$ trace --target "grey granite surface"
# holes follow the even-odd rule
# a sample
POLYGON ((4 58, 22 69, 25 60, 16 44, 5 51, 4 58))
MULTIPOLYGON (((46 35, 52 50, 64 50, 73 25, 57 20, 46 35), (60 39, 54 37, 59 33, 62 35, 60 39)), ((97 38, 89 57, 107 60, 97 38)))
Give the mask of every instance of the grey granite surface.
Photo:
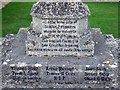
MULTIPOLYGON (((32 9, 31 14, 33 18, 33 21, 30 28, 21 28, 18 33, 18 34, 15 35, 11 34, 2 39, 0 37, 0 88, 8 88, 8 90, 15 88, 12 90, 15 90, 19 88, 26 88, 24 89, 31 88, 85 88, 118 88, 120 85, 118 85, 120 81, 119 78, 119 52, 120 54, 119 45, 119 39, 115 39, 112 35, 104 34, 103 35, 99 28, 90 28, 88 24, 88 21, 87 16, 91 14, 87 6, 81 2, 78 2, 78 0, 71 2, 73 0, 64 0, 66 1, 61 0, 58 2, 57 0, 53 0, 47 1, 41 0, 34 4, 32 9), (54 24, 54 26, 67 25, 69 26, 73 24, 69 24, 67 24, 69 20, 70 18, 72 22, 73 23, 72 19, 75 19, 77 21, 74 25, 75 29, 74 30, 78 32, 72 34, 82 38, 76 38, 80 40, 80 46, 78 43, 78 46, 83 48, 84 46, 85 41, 89 41, 94 44, 88 44, 87 49, 87 50, 91 49, 95 52, 90 55, 86 57, 84 56, 79 56, 77 55, 75 56, 71 54, 65 55, 55 55, 56 53, 51 52, 52 56, 48 55, 35 56, 36 51, 31 52, 35 55, 29 55, 27 51, 27 45, 29 46, 27 42, 31 39, 33 39, 30 41, 40 41, 41 37, 35 35, 41 34, 46 28, 42 28, 48 24, 50 25, 54 24), (97 81, 95 80, 86 80, 90 78, 87 77, 93 78, 93 79, 97 77, 97 81), (56 24, 57 20, 63 20, 63 22, 64 23, 57 23, 56 24), (56 21, 55 24, 49 20, 51 19, 56 21), (102 78, 100 81, 98 77, 102 78), (84 75, 86 74, 91 74, 89 75, 84 75), (32 31, 32 34, 28 34, 31 33, 32 31), (51 22, 50 24, 49 21, 51 22)), ((50 39, 56 40, 57 39, 52 37, 51 35, 50 39)), ((52 30, 51 28, 47 28, 47 31, 52 30)), ((65 30, 68 31, 72 29, 70 28, 65 30)), ((60 28, 61 31, 64 28, 60 28)), ((66 40, 68 39, 66 38, 62 38, 66 40)), ((59 35, 66 34, 64 33, 63 33, 59 35)), ((46 33, 42 33, 42 34, 46 34, 46 33)), ((47 32, 47 36, 49 35, 47 32)), ((41 44, 41 42, 38 43, 41 44)), ((71 34, 70 32, 69 35, 71 34)))
MULTIPOLYGON (((92 57, 81 57, 65 56, 48 57, 50 56, 42 57, 30 56, 26 56, 25 53, 25 46, 26 36, 27 31, 23 30, 20 30, 16 37, 12 42, 13 42, 11 48, 12 46, 11 51, 8 51, 6 55, 5 61, 3 63, 3 72, 8 69, 7 68, 6 66, 13 65, 19 65, 23 63, 24 63, 31 66, 37 64, 44 66, 64 66, 62 65, 69 66, 82 66, 83 70, 86 65, 90 65, 91 66, 96 67, 100 64, 102 65, 104 61, 108 60, 112 60, 112 62, 116 62, 118 61, 117 57, 115 57, 111 56, 110 51, 107 47, 106 43, 105 45, 105 40, 104 35, 101 34, 98 28, 92 28, 92 30, 91 30, 94 42, 98 42, 97 43, 95 46, 95 55, 92 57)), ((41 84, 42 89, 43 88, 50 87, 52 87, 50 86, 58 88, 63 87, 65 87, 60 85, 58 86, 57 86, 53 84, 41 84)), ((76 83, 76 86, 65 86, 68 88, 75 87, 73 88, 83 87, 84 89, 84 84, 83 84, 79 86, 76 83)), ((111 72, 115 74, 115 79, 117 76, 117 69, 118 71, 117 67, 115 70, 111 70, 113 71, 111 72)), ((87 88, 89 86, 94 87, 94 84, 88 84, 87 88)), ((97 85, 96 87, 101 87, 101 85, 97 85)), ((102 87, 107 87, 104 85, 102 85, 102 87)), ((4 82, 4 77, 3 80, 4 82)))

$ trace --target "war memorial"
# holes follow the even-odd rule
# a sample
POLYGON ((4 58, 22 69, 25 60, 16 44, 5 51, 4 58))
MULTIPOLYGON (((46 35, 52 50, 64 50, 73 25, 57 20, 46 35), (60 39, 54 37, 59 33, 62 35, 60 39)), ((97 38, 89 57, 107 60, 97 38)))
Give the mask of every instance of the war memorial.
POLYGON ((17 88, 31 88, 35 90, 35 88, 118 88, 118 49, 119 39, 114 38, 112 34, 102 34, 100 28, 91 28, 88 20, 88 16, 91 15, 90 11, 87 5, 83 3, 79 0, 50 0, 46 1, 44 0, 40 0, 33 5, 30 15, 32 16, 32 20, 31 24, 29 28, 20 28, 19 32, 15 35, 12 34, 8 35, 4 38, 0 38, 0 49, 1 69, 2 88, 13 88, 17 90, 17 88))

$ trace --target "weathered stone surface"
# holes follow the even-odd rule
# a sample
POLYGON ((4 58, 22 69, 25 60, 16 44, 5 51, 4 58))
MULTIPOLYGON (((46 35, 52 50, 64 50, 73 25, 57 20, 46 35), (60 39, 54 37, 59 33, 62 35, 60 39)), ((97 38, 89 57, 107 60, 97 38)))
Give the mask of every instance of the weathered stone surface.
POLYGON ((72 3, 71 0, 65 0, 67 3, 67 11, 61 15, 61 17, 54 12, 51 15, 48 11, 49 11, 48 5, 45 9, 45 6, 49 4, 51 5, 55 4, 56 7, 52 6, 50 10, 61 12, 62 8, 59 4, 63 5, 66 3, 52 2, 53 0, 44 2, 42 0, 35 5, 32 10, 33 22, 29 28, 21 28, 17 35, 8 35, 4 38, 2 43, 0 46, 0 50, 2 49, 1 61, 2 65, 2 87, 10 89, 11 88, 17 89, 20 88, 33 88, 31 89, 40 88, 91 88, 118 88, 118 60, 118 56, 119 50, 118 46, 119 38, 118 40, 109 35, 102 34, 99 28, 89 28, 88 23, 87 15, 82 11, 88 11, 81 2, 79 4, 77 0, 72 3), (79 12, 85 15, 85 17, 81 17, 78 13, 74 18, 75 8, 69 12, 74 12, 74 14, 70 14, 70 18, 68 15, 69 11, 68 6, 72 7, 71 6, 72 4, 76 6, 81 6, 76 10, 82 10, 79 12), (82 52, 78 51, 72 51, 75 47, 82 50, 82 52), (40 51, 39 49, 44 49, 44 47, 52 51, 40 51), (55 49, 59 49, 61 48, 67 51, 57 51, 55 49), (46 12, 41 12, 44 8, 46 12), (46 46, 51 44, 55 46, 46 46), (65 17, 69 17, 66 20, 65 17), (65 46, 66 43, 69 46, 65 46), (63 45, 65 47, 60 47, 63 45), (60 10, 57 9, 60 7, 60 10), (70 46, 75 45, 72 47, 70 46), (55 51, 51 50, 54 49, 55 51))
MULTIPOLYGON (((32 56, 26 56, 25 53, 25 44, 27 32, 25 31, 20 31, 16 38, 12 47, 13 47, 12 50, 14 52, 8 52, 8 54, 13 58, 10 61, 3 65, 3 70, 4 75, 3 80, 4 87, 8 87, 15 88, 15 87, 20 88, 48 88, 52 87, 61 88, 88 88, 89 86, 95 88, 100 88, 108 86, 109 87, 113 87, 117 88, 117 75, 118 77, 117 71, 118 73, 117 64, 117 57, 112 57, 111 54, 114 52, 112 51, 110 55, 110 53, 110 52, 106 45, 104 36, 101 34, 100 33, 99 29, 94 29, 92 30, 91 30, 93 38, 94 36, 95 38, 93 39, 95 43, 96 41, 95 49, 95 53, 94 57, 84 57, 80 58, 71 56, 62 57, 64 56, 50 57, 46 56, 42 57, 32 56), (57 75, 62 73, 58 69, 58 67, 65 68, 65 67, 70 68, 75 68, 70 70, 72 71, 67 70, 63 70, 64 73, 72 73, 72 75, 65 75, 65 77, 62 76, 64 75, 57 75), (88 74, 92 74, 93 78, 91 78, 93 80, 88 80, 90 79, 91 75, 86 75, 88 74), (100 81, 96 79, 100 77, 102 77, 102 79, 100 81), (32 77, 36 77, 36 79, 32 79, 32 77), (19 47, 15 47, 19 45, 21 45, 19 47), (23 81, 22 82, 23 79, 22 78, 26 79, 23 81), (19 50, 17 49, 21 48, 21 50, 19 50), (61 79, 65 79, 66 80, 61 80, 61 79), (104 84, 99 84, 99 83, 103 83, 104 84), (47 76, 47 72, 49 72, 48 74, 47 76), (5 82, 10 81, 7 83, 5 82), (75 74, 73 72, 74 70, 75 74), (13 74, 10 73, 13 72, 13 74), (31 73, 31 74, 29 73, 30 71, 31 73), (18 83, 15 82, 18 81, 18 83), (54 73, 52 74, 49 73, 54 73), (100 73, 98 74, 95 73, 100 73), (29 78, 27 79, 24 78, 29 78), (13 77, 14 75, 14 79, 13 77), (55 77, 55 81, 54 79, 55 77), (27 81, 28 79, 28 83, 27 81), (32 83, 32 87, 31 85, 32 83), (95 87, 94 85, 95 83, 95 87)), ((6 62, 8 59, 10 58, 6 58, 6 62)))
POLYGON ((2 89, 2 58, 1 60, 2 56, 2 48, 3 38, 0 38, 0 90, 2 89))
POLYGON ((87 30, 87 20, 85 19, 77 21, 78 20, 61 20, 57 19, 55 20, 39 20, 41 21, 34 20, 33 23, 33 29, 28 31, 27 38, 27 42, 26 44, 27 48, 26 53, 27 51, 27 55, 46 56, 44 55, 53 56, 58 55, 65 56, 63 55, 70 56, 68 55, 79 56, 92 56, 94 53, 94 42, 92 41, 91 32, 90 30, 87 30), (81 22, 81 23, 78 22, 82 21, 81 22), (39 25, 40 24, 41 24, 41 26, 39 25), (40 23, 38 22, 42 22, 40 23), (38 24, 36 24, 37 22, 38 24), (66 24, 67 23, 69 24, 66 24), (86 27, 83 27, 84 26, 86 27), (82 29, 79 29, 80 28, 82 29))
POLYGON ((82 57, 89 56, 93 56, 94 54, 94 43, 91 36, 91 32, 88 27, 88 19, 87 17, 90 13, 88 8, 81 2, 70 2, 70 0, 67 0, 63 2, 58 1, 60 2, 43 2, 41 1, 33 5, 32 12, 33 19, 32 26, 28 32, 27 36, 26 49, 26 53, 27 55, 36 56, 59 56, 70 56, 70 55, 82 57))
POLYGON ((61 1, 55 0, 51 0, 53 1, 48 1, 44 2, 40 1, 38 3, 34 4, 32 9, 31 12, 32 10, 31 14, 33 17, 46 18, 62 18, 60 17, 65 18, 70 18, 70 17, 74 18, 74 17, 78 18, 82 18, 87 16, 91 14, 90 13, 89 10, 87 6, 81 2, 77 0, 78 1, 67 0, 61 1))

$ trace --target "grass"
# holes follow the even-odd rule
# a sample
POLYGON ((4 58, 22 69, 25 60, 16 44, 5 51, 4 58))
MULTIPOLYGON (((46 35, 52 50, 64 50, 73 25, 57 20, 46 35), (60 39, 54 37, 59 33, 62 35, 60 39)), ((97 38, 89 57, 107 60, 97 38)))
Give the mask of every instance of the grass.
MULTIPOLYGON (((92 28, 101 28, 101 31, 105 34, 113 34, 115 38, 120 38, 118 35, 118 5, 117 1, 116 3, 108 2, 110 3, 100 3, 90 2, 85 3, 89 6, 91 12, 91 16, 89 16, 89 21, 92 28)), ((30 14, 29 16, 31 8, 34 2, 12 2, 9 4, 4 8, 3 7, 2 14, 2 34, 3 38, 6 34, 14 33, 12 34, 16 34, 18 31, 20 27, 29 27, 30 24, 32 20, 30 14)))
POLYGON ((0 8, 0 37, 2 37, 2 10, 0 8))
POLYGON ((19 2, 13 2, 9 4, 4 8, 3 7, 2 14, 2 34, 3 38, 6 34, 10 34, 11 33, 16 34, 18 32, 19 28, 24 27, 29 27, 31 20, 32 20, 30 15, 30 11, 33 4, 34 3, 30 3, 26 2, 28 3, 22 2, 17 3, 19 2))
POLYGON ((95 3, 87 3, 88 7, 89 6, 91 13, 91 17, 90 15, 89 20, 91 27, 95 27, 93 28, 97 27, 102 29, 100 30, 105 34, 112 34, 115 36, 113 37, 120 38, 118 34, 118 7, 119 3, 116 2, 116 3, 111 2, 107 3, 108 2, 104 3, 97 3, 93 2, 95 3))

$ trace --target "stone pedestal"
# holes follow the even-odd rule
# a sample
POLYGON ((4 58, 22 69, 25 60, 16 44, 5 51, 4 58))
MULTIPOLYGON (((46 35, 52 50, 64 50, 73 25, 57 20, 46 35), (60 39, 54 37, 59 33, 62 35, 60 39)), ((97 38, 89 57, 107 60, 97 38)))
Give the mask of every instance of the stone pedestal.
POLYGON ((70 55, 82 57, 89 56, 93 56, 94 54, 94 43, 92 39, 91 32, 88 27, 88 20, 87 16, 90 14, 89 10, 86 5, 85 5, 81 2, 72 2, 68 1, 60 2, 41 2, 41 1, 39 2, 33 6, 31 14, 33 17, 33 19, 32 26, 28 32, 27 37, 26 47, 26 51, 27 55, 29 55, 34 56, 32 55, 41 56, 72 56, 70 55))
POLYGON ((103 88, 101 89, 110 88, 118 88, 118 79, 117 81, 118 73, 118 53, 117 49, 118 43, 115 38, 110 35, 106 35, 101 32, 99 28, 90 28, 88 25, 88 19, 87 17, 90 13, 87 6, 77 0, 74 2, 70 2, 74 0, 66 0, 62 2, 52 0, 46 1, 46 2, 42 0, 35 4, 34 3, 31 13, 33 20, 31 26, 28 28, 24 28, 20 29, 17 35, 7 36, 2 44, 3 48, 4 55, 1 55, 2 59, 0 58, 2 62, 2 87, 10 89, 11 88, 17 89, 20 88, 31 88, 35 90, 35 88, 69 88, 67 89, 73 88, 77 89, 84 88, 103 88))

